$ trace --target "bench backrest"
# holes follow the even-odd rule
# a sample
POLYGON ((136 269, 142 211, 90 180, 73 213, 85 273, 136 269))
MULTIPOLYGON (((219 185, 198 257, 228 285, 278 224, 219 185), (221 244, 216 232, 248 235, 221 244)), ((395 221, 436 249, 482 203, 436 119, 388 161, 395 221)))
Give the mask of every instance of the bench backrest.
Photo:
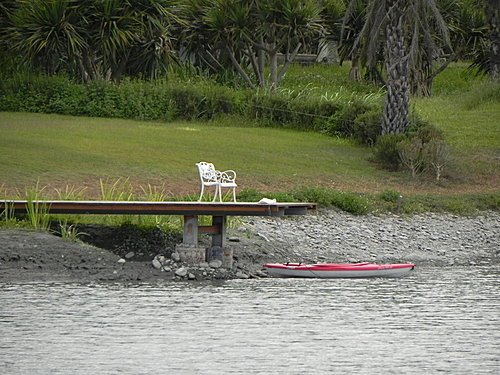
POLYGON ((214 164, 205 162, 196 163, 198 169, 201 182, 216 182, 218 181, 218 177, 215 169, 214 164))

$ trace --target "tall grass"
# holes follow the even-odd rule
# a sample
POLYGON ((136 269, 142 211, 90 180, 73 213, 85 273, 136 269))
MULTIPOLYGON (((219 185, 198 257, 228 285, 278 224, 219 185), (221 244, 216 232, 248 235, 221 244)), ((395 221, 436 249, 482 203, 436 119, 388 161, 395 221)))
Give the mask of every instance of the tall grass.
POLYGON ((88 234, 84 232, 80 232, 76 223, 70 224, 69 225, 68 220, 67 218, 59 221, 59 229, 61 237, 66 240, 73 242, 81 242, 80 237, 88 235, 88 234))
POLYGON ((45 187, 41 187, 38 180, 35 186, 27 189, 25 194, 26 198, 27 220, 30 225, 33 229, 39 230, 48 231, 50 227, 49 205, 39 201, 43 200, 42 193, 45 187))
POLYGON ((8 228, 17 226, 18 222, 15 216, 14 205, 6 202, 4 207, 4 211, 0 212, 0 225, 8 228))

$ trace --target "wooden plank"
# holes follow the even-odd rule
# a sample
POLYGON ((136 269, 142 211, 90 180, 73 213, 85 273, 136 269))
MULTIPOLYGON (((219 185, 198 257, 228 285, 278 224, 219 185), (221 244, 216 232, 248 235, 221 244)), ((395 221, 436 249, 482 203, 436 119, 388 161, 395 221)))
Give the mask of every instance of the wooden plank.
MULTIPOLYGON (((221 203, 203 202, 157 202, 135 201, 58 201, 41 200, 33 202, 36 204, 45 205, 51 214, 124 214, 151 215, 190 215, 235 216, 281 216, 289 214, 304 214, 316 208, 315 203, 285 203, 261 204, 250 202, 225 202, 221 203)), ((0 202, 0 212, 7 208, 17 214, 23 214, 27 213, 27 200, 6 200, 0 202)))
POLYGON ((210 225, 212 226, 198 226, 198 232, 201 234, 218 234, 220 230, 220 228, 219 227, 215 225, 210 225))

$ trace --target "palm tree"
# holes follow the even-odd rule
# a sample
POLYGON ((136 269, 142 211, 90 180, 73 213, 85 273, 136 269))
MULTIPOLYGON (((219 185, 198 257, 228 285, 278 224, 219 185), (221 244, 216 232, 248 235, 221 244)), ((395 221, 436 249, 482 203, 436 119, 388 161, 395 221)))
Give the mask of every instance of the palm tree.
POLYGON ((485 12, 487 19, 489 27, 490 46, 489 57, 489 73, 491 78, 495 80, 500 80, 500 0, 485 0, 485 12))
POLYGON ((15 0, 5 0, 0 3, 0 49, 3 53, 0 53, 0 63, 5 71, 7 63, 14 55, 10 49, 11 42, 9 37, 9 33, 8 31, 12 25, 11 22, 11 15, 15 8, 16 4, 15 0))
MULTIPOLYGON (((425 86, 430 86, 435 75, 445 67, 442 66, 435 70, 433 64, 443 47, 439 46, 438 41, 449 50, 449 40, 447 27, 436 5, 436 0, 365 0, 366 6, 364 23, 351 48, 351 54, 362 62, 370 71, 376 71, 381 58, 385 74, 386 96, 383 115, 382 134, 404 132, 408 126, 410 90, 416 91, 425 86)), ((358 9, 360 0, 351 0, 348 6, 345 19, 350 20, 353 10, 358 9)), ((427 88, 423 93, 429 93, 431 88, 427 88)), ((384 77, 383 73, 377 72, 379 77, 384 77)))
POLYGON ((275 88, 282 79, 288 67, 302 46, 304 38, 314 33, 318 34, 321 28, 319 22, 321 9, 316 0, 188 0, 183 5, 183 15, 188 25, 184 32, 183 46, 190 55, 209 63, 215 69, 227 69, 228 64, 241 76, 248 85, 275 88), (278 53, 285 54, 285 61, 280 65, 278 61, 278 53), (269 68, 269 78, 266 77, 267 68, 269 68))
POLYGON ((48 1, 38 0, 20 0, 10 16, 10 26, 6 33, 12 44, 10 50, 16 50, 25 56, 27 60, 42 68, 48 73, 54 73, 71 65, 86 43, 83 37, 84 31, 76 11, 77 5, 67 0, 52 0, 48 1))
MULTIPOLYGON (((12 41, 9 49, 14 50, 36 66, 41 67, 50 74, 62 71, 70 72, 84 81, 99 79, 112 79, 118 82, 124 74, 154 77, 164 72, 172 59, 171 38, 170 29, 178 18, 175 14, 175 0, 19 0, 16 5, 8 14, 9 27, 4 35, 0 35, 1 39, 12 41)), ((0 23, 5 18, 0 17, 0 23)))

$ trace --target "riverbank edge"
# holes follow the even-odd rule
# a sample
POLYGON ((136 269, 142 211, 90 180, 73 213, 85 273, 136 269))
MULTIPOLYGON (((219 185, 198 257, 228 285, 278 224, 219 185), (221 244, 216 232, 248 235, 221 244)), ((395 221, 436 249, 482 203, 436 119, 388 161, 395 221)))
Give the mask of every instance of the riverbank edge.
MULTIPOLYGON (((243 218, 237 228, 229 228, 226 234, 226 245, 235 253, 232 269, 223 268, 221 262, 202 263, 194 266, 181 263, 175 251, 176 238, 163 239, 163 248, 146 251, 140 250, 142 238, 127 238, 129 246, 118 246, 113 249, 106 249, 79 242, 71 242, 49 233, 18 229, 0 228, 0 282, 74 281, 81 282, 103 281, 128 282, 147 282, 156 280, 173 281, 191 280, 195 281, 258 278, 267 277, 261 266, 269 262, 297 261, 310 263, 317 262, 347 262, 366 261, 380 263, 412 262, 420 266, 424 265, 443 266, 466 266, 500 264, 500 252, 496 244, 500 243, 500 214, 496 212, 485 212, 473 217, 465 217, 446 214, 425 214, 408 216, 390 215, 371 215, 357 216, 330 209, 303 217, 280 219, 258 218, 243 218)), ((103 236, 113 237, 108 228, 103 227, 103 236)), ((201 237, 200 244, 208 246, 209 237, 201 237)), ((94 238, 99 232, 98 226, 93 232, 94 238)))

